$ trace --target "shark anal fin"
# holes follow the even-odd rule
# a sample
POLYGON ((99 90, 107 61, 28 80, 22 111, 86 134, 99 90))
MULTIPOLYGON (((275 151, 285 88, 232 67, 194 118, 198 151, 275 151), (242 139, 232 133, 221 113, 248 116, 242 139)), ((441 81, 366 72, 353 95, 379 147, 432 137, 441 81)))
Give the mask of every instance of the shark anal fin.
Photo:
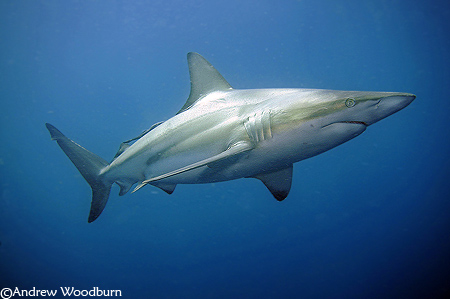
POLYGON ((116 181, 116 182, 120 187, 119 196, 122 196, 126 194, 131 188, 133 184, 127 181, 116 181))
POLYGON ((262 181, 272 194, 278 201, 284 200, 289 194, 292 182, 293 166, 292 164, 288 167, 274 172, 261 174, 254 176, 256 178, 262 181))
POLYGON ((248 142, 242 141, 237 143, 236 143, 231 146, 226 150, 217 155, 200 161, 178 169, 155 177, 145 180, 132 191, 135 192, 147 184, 167 178, 176 175, 213 163, 231 157, 249 150, 253 149, 253 146, 248 142))

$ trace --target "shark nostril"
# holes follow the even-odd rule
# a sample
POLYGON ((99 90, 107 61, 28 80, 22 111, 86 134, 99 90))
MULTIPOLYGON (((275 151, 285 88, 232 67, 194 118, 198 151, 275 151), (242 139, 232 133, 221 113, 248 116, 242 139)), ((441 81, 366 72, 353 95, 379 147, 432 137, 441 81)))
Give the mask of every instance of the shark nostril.
POLYGON ((380 104, 382 100, 380 98, 375 105, 376 106, 375 109, 378 109, 380 104))

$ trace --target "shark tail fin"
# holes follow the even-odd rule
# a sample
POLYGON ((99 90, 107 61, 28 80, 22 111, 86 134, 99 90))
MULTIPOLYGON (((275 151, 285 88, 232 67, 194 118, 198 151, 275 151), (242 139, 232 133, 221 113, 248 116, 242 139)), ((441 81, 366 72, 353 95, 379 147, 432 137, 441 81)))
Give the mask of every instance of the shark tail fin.
POLYGON ((105 181, 100 175, 101 170, 108 165, 108 162, 87 150, 71 140, 61 133, 57 128, 46 122, 46 127, 50 133, 52 140, 56 140, 58 144, 64 152, 69 158, 92 188, 92 199, 90 212, 88 222, 90 223, 97 219, 102 212, 108 200, 112 184, 112 183, 105 181))

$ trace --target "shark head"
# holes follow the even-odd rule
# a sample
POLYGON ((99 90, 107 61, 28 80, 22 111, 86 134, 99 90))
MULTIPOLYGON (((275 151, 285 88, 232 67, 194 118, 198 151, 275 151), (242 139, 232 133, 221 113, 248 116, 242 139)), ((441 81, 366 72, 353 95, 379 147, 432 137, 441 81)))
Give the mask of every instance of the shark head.
POLYGON ((353 124, 360 124, 366 126, 366 127, 399 111, 407 106, 415 99, 415 95, 406 93, 388 92, 355 92, 351 91, 343 92, 339 92, 333 91, 334 97, 329 98, 321 103, 327 107, 324 120, 325 122, 330 121, 330 124, 334 123, 353 124))
POLYGON ((415 95, 407 93, 389 92, 372 92, 350 91, 318 90, 302 90, 297 93, 292 93, 280 103, 280 109, 274 116, 274 122, 282 127, 286 126, 300 126, 307 123, 315 127, 324 127, 329 125, 338 123, 347 124, 358 124, 366 127, 399 111, 407 106, 415 99, 415 95))
POLYGON ((280 108, 272 113, 271 125, 274 135, 279 134, 286 144, 296 144, 301 146, 291 149, 301 153, 301 159, 319 154, 347 141, 361 134, 369 126, 381 120, 406 107, 415 99, 415 95, 407 93, 387 92, 369 92, 322 90, 303 90, 295 93, 290 94, 288 99, 279 104, 280 108))
POLYGON ((340 144, 359 135, 366 130, 367 127, 399 111, 409 105, 415 99, 415 95, 405 93, 381 92, 344 92, 341 94, 338 92, 335 99, 327 102, 328 106, 328 113, 318 121, 322 122, 321 129, 322 133, 327 135, 331 133, 330 139, 334 139, 337 144, 340 144))

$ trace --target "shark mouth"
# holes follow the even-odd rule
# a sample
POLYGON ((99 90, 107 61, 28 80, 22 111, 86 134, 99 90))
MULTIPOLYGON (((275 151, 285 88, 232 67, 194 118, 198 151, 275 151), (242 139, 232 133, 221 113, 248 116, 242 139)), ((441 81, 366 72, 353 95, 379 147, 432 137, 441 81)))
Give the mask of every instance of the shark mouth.
POLYGON ((367 127, 368 125, 367 123, 360 121, 343 121, 340 123, 348 123, 355 124, 359 124, 363 125, 367 127))

